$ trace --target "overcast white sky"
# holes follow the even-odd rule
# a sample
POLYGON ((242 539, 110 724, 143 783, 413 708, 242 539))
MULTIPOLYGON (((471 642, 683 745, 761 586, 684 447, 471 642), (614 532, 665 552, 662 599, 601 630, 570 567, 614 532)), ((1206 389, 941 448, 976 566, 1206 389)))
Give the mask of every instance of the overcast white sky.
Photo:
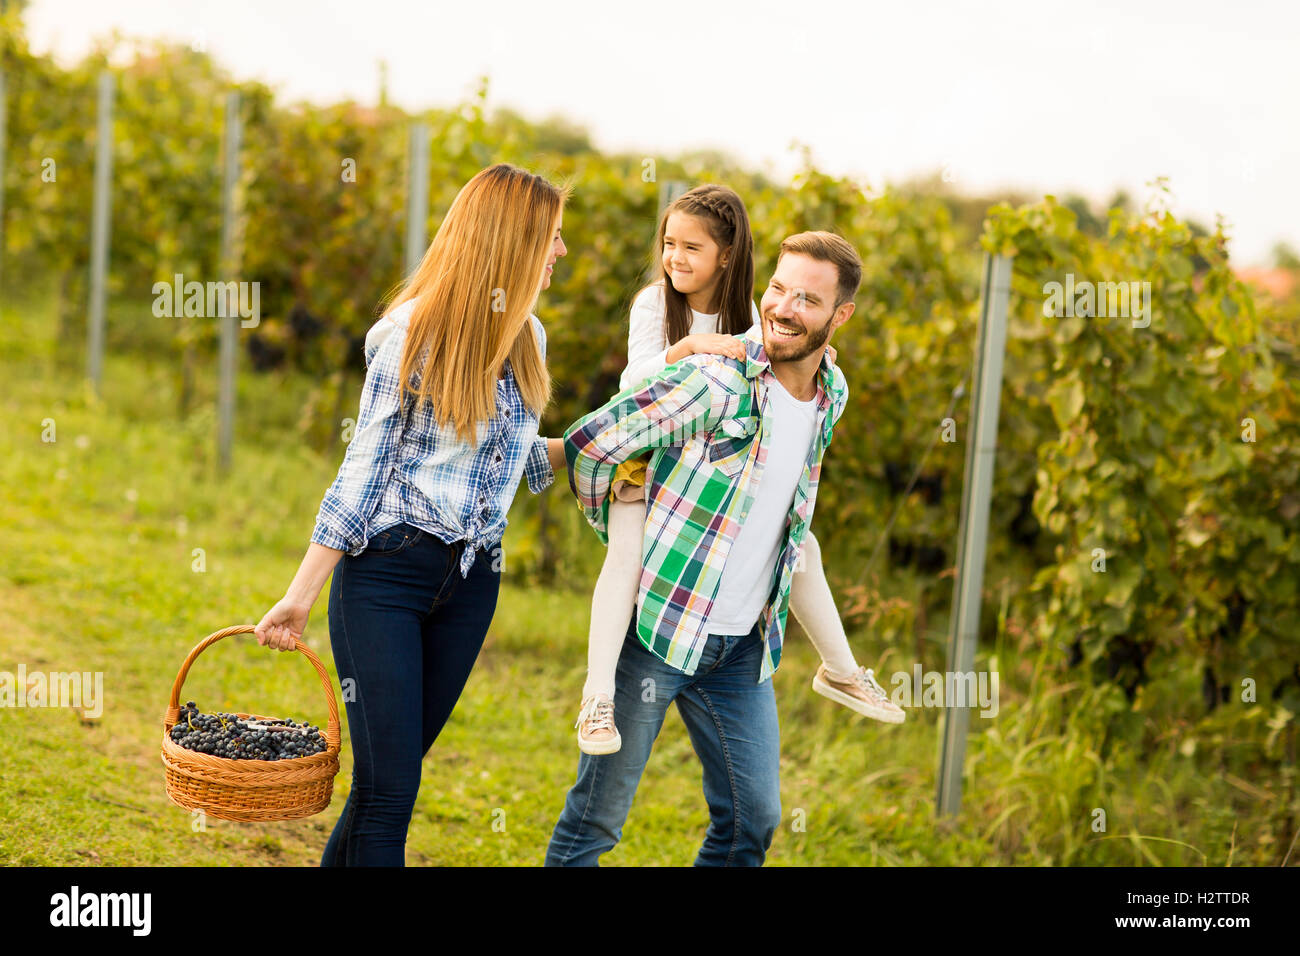
POLYGON ((1278 239, 1300 248, 1300 3, 1247 0, 1224 4, 1187 0, 955 2, 838 0, 524 3, 517 0, 459 0, 453 4, 381 0, 34 0, 26 15, 34 48, 72 61, 110 30, 201 43, 238 77, 263 79, 288 99, 376 101, 380 60, 388 61, 390 97, 407 108, 453 105, 469 95, 479 74, 490 75, 489 105, 508 105, 535 119, 558 112, 588 126, 598 147, 658 154, 705 147, 724 148, 751 165, 787 175, 796 166, 791 141, 809 144, 816 164, 830 173, 855 175, 875 186, 947 167, 957 186, 972 192, 1010 185, 1037 192, 1074 190, 1101 200, 1121 186, 1140 198, 1155 175, 1170 176, 1177 211, 1210 225, 1221 212, 1233 228, 1235 260, 1263 264, 1278 239))

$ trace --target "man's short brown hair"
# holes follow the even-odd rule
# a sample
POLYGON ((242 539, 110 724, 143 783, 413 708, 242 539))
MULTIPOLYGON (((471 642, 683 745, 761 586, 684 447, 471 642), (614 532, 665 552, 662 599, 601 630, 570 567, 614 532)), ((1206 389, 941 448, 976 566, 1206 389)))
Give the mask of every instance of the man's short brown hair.
POLYGON ((803 254, 817 261, 830 262, 836 269, 838 279, 836 308, 854 298, 861 283, 862 265, 860 257, 853 245, 837 234, 825 231, 808 231, 787 237, 780 245, 780 254, 791 253, 803 254))

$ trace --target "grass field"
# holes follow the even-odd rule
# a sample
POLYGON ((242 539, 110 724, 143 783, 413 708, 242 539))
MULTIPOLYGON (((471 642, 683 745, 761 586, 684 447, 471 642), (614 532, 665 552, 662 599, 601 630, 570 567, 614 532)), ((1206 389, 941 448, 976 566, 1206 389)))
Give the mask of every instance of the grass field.
MULTIPOLYGON (((330 809, 303 822, 246 824, 209 820, 203 831, 165 797, 159 751, 166 694, 187 651, 205 634, 232 623, 254 623, 283 592, 305 549, 321 495, 335 474, 344 446, 322 456, 303 449, 292 426, 310 383, 298 376, 241 376, 235 471, 224 481, 213 479, 212 381, 188 421, 177 421, 171 358, 146 307, 113 309, 102 401, 84 392, 78 366, 58 362, 49 310, 37 303, 0 310, 0 522, 0 671, 100 671, 106 703, 98 720, 67 708, 0 709, 0 863, 11 865, 314 865, 344 802, 352 768, 345 722, 341 772, 330 809), (41 440, 53 419, 55 441, 41 440)), ((935 821, 934 798, 941 710, 913 708, 903 726, 889 727, 851 714, 810 691, 816 656, 803 636, 792 636, 774 683, 782 722, 782 803, 786 819, 768 858, 773 865, 1040 864, 1277 864, 1296 809, 1293 768, 1252 775, 1262 744, 1211 736, 1198 724, 1194 675, 1183 697, 1118 704, 1114 690, 1053 683, 1045 649, 1030 649, 997 635, 1000 714, 971 722, 963 812, 955 820, 935 821), (1126 735, 1117 736, 1100 715, 1119 709, 1126 735)), ((588 591, 541 590, 509 575, 515 527, 506 537, 506 578, 492 631, 459 706, 428 758, 406 850, 411 865, 538 865, 577 763, 572 726, 584 673, 588 591)), ((707 823, 699 770, 680 718, 671 715, 656 746, 620 845, 604 861, 616 865, 677 865, 691 862, 707 823)), ((322 690, 306 662, 238 637, 202 655, 184 691, 201 706, 325 720, 322 690)), ((912 668, 907 652, 860 632, 851 635, 858 657, 884 674, 912 668)), ((331 669, 326 614, 327 587, 312 616, 307 639, 331 669)), ((600 553, 591 535, 581 560, 593 569, 600 553)))

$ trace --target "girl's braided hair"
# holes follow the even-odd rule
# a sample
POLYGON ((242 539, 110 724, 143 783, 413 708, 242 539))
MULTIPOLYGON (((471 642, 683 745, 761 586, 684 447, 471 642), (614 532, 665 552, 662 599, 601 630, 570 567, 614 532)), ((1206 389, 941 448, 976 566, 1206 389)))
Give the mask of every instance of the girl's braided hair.
POLYGON ((719 314, 718 329, 719 333, 732 335, 745 333, 752 325, 754 277, 753 243, 747 211, 739 195, 727 186, 705 183, 684 193, 666 207, 659 224, 655 244, 657 268, 664 291, 666 344, 671 346, 689 334, 692 321, 691 311, 685 295, 675 289, 663 266, 664 240, 668 219, 674 212, 694 216, 702 221, 727 261, 708 312, 719 314))

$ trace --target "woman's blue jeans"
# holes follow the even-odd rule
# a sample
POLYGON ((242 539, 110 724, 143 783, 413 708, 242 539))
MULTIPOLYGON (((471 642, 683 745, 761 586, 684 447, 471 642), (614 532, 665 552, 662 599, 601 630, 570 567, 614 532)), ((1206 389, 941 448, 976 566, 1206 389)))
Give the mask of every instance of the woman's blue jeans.
POLYGON ((488 551, 480 551, 467 578, 462 579, 458 569, 465 542, 451 544, 404 522, 373 537, 362 555, 344 555, 333 572, 328 611, 331 644, 344 698, 354 762, 351 791, 322 856, 321 866, 403 866, 406 837, 421 778, 422 760, 452 712, 483 644, 497 602, 500 565, 488 551))
POLYGON ((779 783, 779 728, 772 680, 759 681, 763 646, 758 626, 747 635, 709 635, 695 674, 686 675, 646 651, 634 633, 635 622, 625 637, 616 672, 615 722, 623 742, 616 754, 580 756, 576 778, 551 837, 545 860, 547 866, 597 865, 599 856, 617 844, 646 764, 670 704, 675 702, 703 768, 703 788, 711 819, 694 865, 733 866, 762 864, 781 819, 779 783))

